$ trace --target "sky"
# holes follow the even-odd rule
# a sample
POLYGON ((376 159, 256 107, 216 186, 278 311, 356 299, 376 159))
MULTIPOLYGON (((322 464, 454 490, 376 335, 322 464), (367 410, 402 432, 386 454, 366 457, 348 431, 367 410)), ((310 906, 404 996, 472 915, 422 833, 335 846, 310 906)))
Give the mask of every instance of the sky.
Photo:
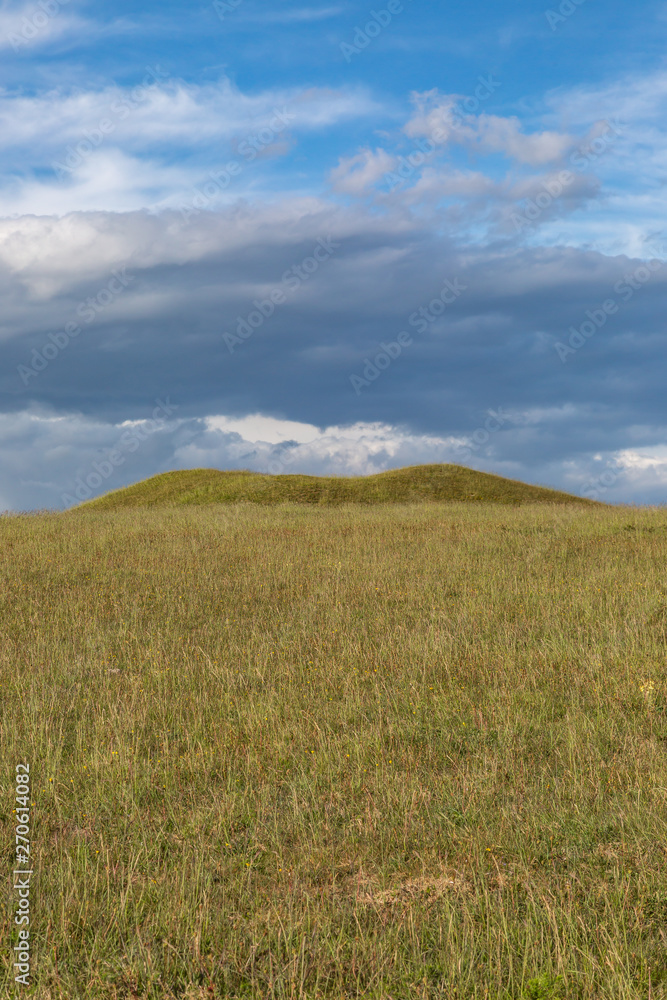
POLYGON ((258 472, 359 475, 428 462, 451 462, 613 503, 667 503, 666 335, 667 3, 649 1, 631 9, 616 0, 453 4, 423 0, 288 2, 249 0, 154 2, 0 2, 0 511, 61 509, 159 473, 184 468, 250 469, 258 472))

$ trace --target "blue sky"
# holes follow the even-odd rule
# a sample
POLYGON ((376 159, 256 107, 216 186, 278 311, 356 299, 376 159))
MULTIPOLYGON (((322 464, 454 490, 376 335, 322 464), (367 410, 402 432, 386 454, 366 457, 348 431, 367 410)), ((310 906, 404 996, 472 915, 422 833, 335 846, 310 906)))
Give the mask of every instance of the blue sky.
POLYGON ((249 468, 260 471, 362 474, 419 462, 456 462, 614 502, 663 503, 667 495, 667 422, 664 403, 667 258, 664 187, 667 168, 667 5, 582 2, 449 5, 417 0, 304 4, 225 0, 202 5, 40 2, 0 4, 0 294, 0 510, 60 508, 159 472, 190 467, 249 468))

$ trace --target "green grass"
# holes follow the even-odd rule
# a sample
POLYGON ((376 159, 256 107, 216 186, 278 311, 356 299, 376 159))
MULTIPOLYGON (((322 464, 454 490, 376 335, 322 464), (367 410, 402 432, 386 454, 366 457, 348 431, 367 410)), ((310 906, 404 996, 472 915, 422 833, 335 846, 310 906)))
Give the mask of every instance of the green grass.
POLYGON ((6 880, 0 995, 14 996, 10 956, 15 936, 13 783, 16 763, 31 766, 33 988, 24 994, 43 1000, 146 998, 390 998, 652 1000, 667 999, 667 511, 552 504, 513 506, 448 502, 383 506, 210 505, 0 518, 0 743, 6 781, 0 804, 0 849, 6 880))
POLYGON ((565 493, 504 478, 455 465, 435 464, 403 468, 365 477, 320 477, 300 475, 267 475, 245 471, 222 471, 211 469, 198 469, 165 473, 90 501, 82 506, 99 509, 162 505, 194 505, 228 503, 247 503, 276 504, 288 502, 332 505, 344 503, 404 503, 416 501, 468 501, 513 504, 543 502, 589 504, 593 503, 565 493))

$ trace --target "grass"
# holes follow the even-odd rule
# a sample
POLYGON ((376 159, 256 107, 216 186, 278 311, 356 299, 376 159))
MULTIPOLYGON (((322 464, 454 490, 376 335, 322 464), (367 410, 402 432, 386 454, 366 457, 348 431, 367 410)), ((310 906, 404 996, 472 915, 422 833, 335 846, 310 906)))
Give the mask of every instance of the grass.
POLYGON ((594 503, 563 492, 523 483, 456 465, 435 464, 408 467, 365 477, 320 477, 301 475, 267 475, 245 471, 223 471, 212 469, 197 469, 165 473, 120 490, 113 491, 83 505, 87 508, 103 509, 163 505, 195 505, 227 503, 257 503, 272 505, 289 502, 331 505, 346 503, 391 503, 461 501, 513 504, 545 502, 588 504, 594 503))
POLYGON ((495 1000, 664 1000, 667 996, 667 583, 667 511, 559 505, 434 503, 383 506, 217 505, 107 511, 82 507, 74 513, 0 518, 0 741, 6 783, 0 804, 0 852, 7 877, 2 929, 0 995, 14 995, 11 949, 15 941, 13 774, 17 762, 31 767, 33 987, 20 993, 43 1000, 165 998, 487 998, 495 1000))

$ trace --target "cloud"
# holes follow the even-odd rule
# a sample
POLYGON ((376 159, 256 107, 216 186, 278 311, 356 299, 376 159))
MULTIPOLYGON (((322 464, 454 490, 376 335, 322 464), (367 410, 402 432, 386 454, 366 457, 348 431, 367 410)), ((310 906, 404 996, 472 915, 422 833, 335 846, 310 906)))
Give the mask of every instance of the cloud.
POLYGON ((89 22, 73 13, 67 8, 62 8, 72 0, 45 0, 43 4, 35 3, 19 4, 4 2, 0 8, 0 50, 12 49, 19 54, 31 49, 45 46, 65 36, 73 36, 87 30, 92 26, 89 22))
POLYGON ((416 112, 403 128, 409 137, 428 136, 440 133, 445 137, 442 141, 458 143, 486 153, 500 153, 522 165, 543 166, 560 160, 575 144, 574 138, 570 135, 547 130, 525 134, 517 117, 503 117, 483 112, 477 115, 457 113, 458 95, 442 95, 436 89, 422 93, 414 93, 412 97, 416 112))
POLYGON ((260 441, 276 444, 286 441, 295 441, 302 444, 311 442, 320 436, 321 432, 315 425, 286 420, 280 420, 258 414, 250 414, 241 418, 234 418, 219 416, 206 418, 206 425, 208 429, 230 433, 236 433, 248 440, 260 441))
POLYGON ((335 17, 344 11, 344 6, 329 6, 327 7, 305 7, 282 10, 264 11, 254 16, 248 16, 247 19, 256 20, 265 23, 282 23, 289 24, 317 22, 335 17))
MULTIPOLYGON (((478 118, 475 127, 470 129, 470 139, 484 151, 499 152, 521 164, 533 166, 541 166, 558 161, 574 146, 574 140, 572 136, 549 131, 544 131, 527 135, 522 132, 519 120, 515 118, 504 118, 494 115, 481 114, 478 118)), ((465 127, 462 134, 469 139, 465 127)))
POLYGON ((630 125, 650 121, 660 124, 667 104, 667 72, 663 69, 650 72, 638 72, 621 74, 602 83, 589 83, 573 87, 561 87, 546 94, 544 104, 556 120, 565 117, 575 126, 587 126, 591 121, 606 118, 618 119, 630 125))
POLYGON ((244 93, 226 78, 215 84, 196 85, 172 78, 160 64, 151 65, 134 87, 108 87, 101 90, 70 93, 55 91, 39 96, 14 95, 6 92, 0 95, 0 150, 30 148, 44 160, 70 143, 88 138, 103 143, 109 135, 114 142, 125 142, 128 149, 142 150, 155 148, 157 144, 184 142, 195 145, 222 138, 243 137, 282 111, 286 116, 285 124, 300 129, 318 129, 351 117, 373 114, 379 105, 360 89, 298 88, 269 90, 252 95, 244 93), (104 121, 110 122, 106 129, 99 124, 104 121))
POLYGON ((239 168, 230 192, 238 199, 255 181, 260 162, 270 156, 283 155, 290 150, 289 136, 315 133, 343 122, 377 113, 379 104, 360 88, 274 89, 251 95, 242 92, 226 78, 215 84, 197 86, 170 78, 158 63, 149 69, 135 87, 108 87, 101 90, 63 93, 58 90, 36 96, 0 93, 0 149, 3 153, 4 177, 0 174, 0 215, 64 213, 76 208, 127 211, 148 205, 163 206, 197 196, 196 184, 209 182, 211 172, 219 174, 233 161, 239 168))
POLYGON ((335 191, 357 195, 363 194, 369 187, 373 186, 391 170, 396 166, 396 158, 382 149, 371 150, 366 148, 353 157, 341 158, 337 167, 331 171, 329 179, 335 191))
MULTIPOLYGON (((529 244, 589 246, 609 254, 641 255, 649 234, 656 234, 655 220, 660 217, 663 164, 667 149, 667 135, 662 131, 661 117, 629 124, 614 114, 602 119, 599 112, 610 107, 605 99, 598 109, 584 101, 584 94, 575 90, 573 100, 589 112, 575 113, 576 133, 544 126, 569 117, 569 92, 550 93, 526 123, 516 117, 480 112, 482 100, 433 90, 411 94, 413 112, 402 127, 402 139, 383 131, 383 148, 373 151, 367 146, 341 158, 329 177, 336 191, 357 197, 373 197, 379 207, 436 217, 453 236, 476 241, 515 237, 529 244), (476 105, 479 113, 466 113, 465 107, 476 105)), ((500 84, 491 76, 485 85, 487 93, 500 84)), ((652 88, 636 86, 642 94, 652 88)), ((646 99, 647 111, 656 110, 646 99)))
MULTIPOLYGON (((525 135, 517 119, 484 114, 463 114, 458 95, 441 95, 435 90, 411 96, 416 109, 401 131, 414 142, 408 149, 400 140, 395 149, 364 147, 352 156, 341 157, 328 178, 335 193, 373 198, 379 207, 406 210, 413 214, 436 212, 447 229, 461 239, 516 237, 523 227, 530 231, 521 235, 522 240, 533 236, 535 215, 525 216, 525 209, 534 214, 537 201, 540 229, 553 220, 559 221, 600 200, 603 185, 596 173, 614 148, 620 134, 617 127, 608 122, 594 122, 578 142, 572 135, 541 129, 525 135), (461 164, 461 152, 466 156, 502 153, 508 162, 503 168, 496 159, 475 170, 461 164)), ((489 76, 487 90, 500 84, 489 76)))

